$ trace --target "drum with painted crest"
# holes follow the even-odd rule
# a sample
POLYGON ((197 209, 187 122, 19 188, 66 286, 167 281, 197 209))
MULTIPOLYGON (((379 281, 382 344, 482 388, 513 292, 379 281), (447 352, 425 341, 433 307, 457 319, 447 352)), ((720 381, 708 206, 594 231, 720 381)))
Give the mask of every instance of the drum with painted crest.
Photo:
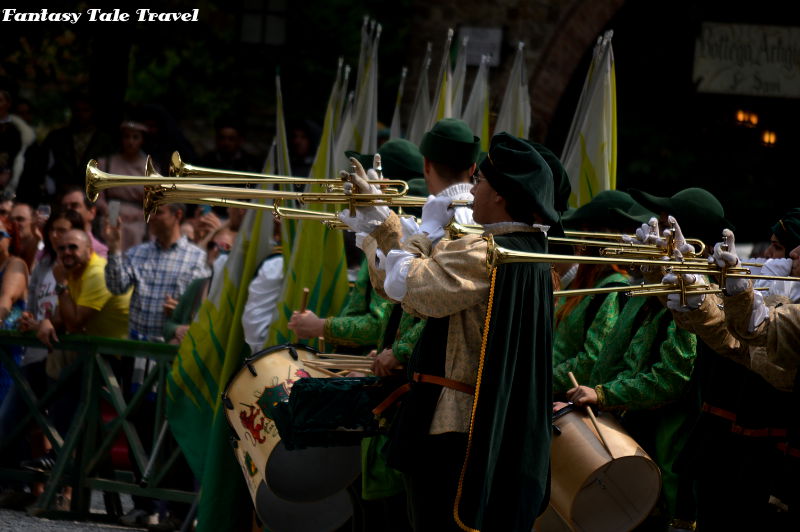
POLYGON ((551 448, 551 494, 548 508, 535 524, 534 530, 542 532, 569 530, 592 532, 616 532, 632 530, 648 516, 659 499, 661 483, 661 472, 656 464, 609 412, 597 416, 598 425, 608 446, 608 451, 598 436, 587 414, 570 405, 554 413, 554 432, 551 448))
MULTIPOLYGON (((356 479, 360 471, 360 446, 315 447, 290 451, 283 445, 274 420, 276 406, 290 397, 293 384, 303 378, 329 378, 326 374, 304 365, 304 361, 319 360, 318 352, 307 346, 291 344, 272 347, 255 354, 246 360, 241 370, 230 379, 223 396, 227 419, 235 434, 234 447, 257 511, 261 515, 276 510, 265 506, 264 501, 272 501, 276 498, 293 503, 335 503, 346 499, 349 506, 349 499, 343 491, 356 479)), ((342 515, 333 508, 331 520, 336 521, 342 515)), ((299 507, 301 513, 314 509, 299 507)), ((264 521, 275 521, 276 515, 264 521)))

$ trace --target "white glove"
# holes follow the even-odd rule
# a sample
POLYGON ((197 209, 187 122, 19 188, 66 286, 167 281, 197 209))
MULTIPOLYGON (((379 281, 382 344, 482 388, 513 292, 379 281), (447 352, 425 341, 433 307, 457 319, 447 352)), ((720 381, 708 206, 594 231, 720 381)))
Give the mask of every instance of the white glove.
POLYGON ((373 157, 373 170, 375 177, 370 177, 370 179, 383 179, 382 175, 379 177, 377 170, 374 169, 381 168, 381 175, 382 173, 382 162, 381 157, 379 153, 375 153, 373 157))
MULTIPOLYGON (((367 207, 357 207, 355 215, 351 214, 347 208, 339 213, 339 219, 350 227, 350 229, 356 232, 370 233, 383 223, 389 216, 391 212, 388 207, 382 206, 371 206, 367 207)), ((346 181, 344 185, 345 191, 351 193, 355 192, 365 194, 380 194, 381 192, 377 187, 370 185, 367 181, 367 174, 357 159, 351 157, 350 160, 356 169, 355 174, 352 178, 352 182, 346 181)), ((340 171, 341 178, 349 178, 349 173, 345 171, 340 171)))
MULTIPOLYGON (((681 293, 675 293, 667 295, 667 308, 680 312, 687 312, 696 309, 700 307, 705 298, 705 294, 687 294, 686 299, 686 306, 681 303, 681 293)), ((678 278, 676 274, 672 273, 667 273, 662 280, 662 284, 678 286, 678 278)), ((682 274, 683 281, 685 287, 698 284, 696 276, 692 274, 682 274)))
POLYGON ((628 243, 641 244, 654 244, 659 237, 659 233, 658 218, 652 217, 647 224, 643 224, 640 228, 635 231, 635 235, 632 236, 628 235, 623 235, 623 240, 628 243))
POLYGON ((393 249, 386 255, 385 262, 386 277, 384 283, 384 290, 387 296, 396 301, 402 301, 406 294, 407 290, 407 277, 411 261, 416 257, 412 254, 403 250, 393 249))
POLYGON ((370 220, 360 208, 356 210, 355 216, 351 216, 349 209, 345 209, 338 214, 339 219, 349 227, 351 231, 358 233, 364 233, 369 234, 383 222, 381 220, 374 224, 375 220, 370 220))
POLYGON ((435 243, 445 235, 444 227, 450 222, 454 214, 454 210, 451 206, 451 198, 444 196, 437 197, 429 194, 427 201, 423 207, 422 212, 422 223, 420 226, 421 231, 428 234, 431 241, 435 243))
POLYGON ((401 216, 400 221, 403 232, 402 242, 405 242, 408 238, 421 232, 422 232, 419 225, 414 217, 406 216, 401 216))
MULTIPOLYGON (((709 259, 709 263, 715 263, 721 268, 730 268, 738 266, 740 262, 735 249, 735 237, 733 232, 728 229, 723 229, 723 236, 724 242, 715 243, 713 255, 709 259)), ((746 291, 749 286, 749 281, 744 278, 726 278, 726 283, 725 288, 728 296, 732 296, 746 291)))
POLYGON ((669 235, 674 229, 673 238, 673 242, 674 248, 678 250, 683 255, 696 253, 694 246, 688 244, 676 219, 672 215, 668 216, 668 221, 672 228, 664 230, 662 238, 657 238, 654 243, 662 249, 666 249, 669 235))

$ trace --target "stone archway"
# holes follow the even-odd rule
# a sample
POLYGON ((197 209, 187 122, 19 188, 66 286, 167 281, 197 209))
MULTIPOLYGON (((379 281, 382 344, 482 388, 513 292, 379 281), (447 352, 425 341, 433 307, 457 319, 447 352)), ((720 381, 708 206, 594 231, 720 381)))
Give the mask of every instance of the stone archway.
POLYGON ((539 139, 546 138, 550 124, 563 93, 587 49, 592 46, 597 37, 609 21, 623 4, 625 0, 576 0, 564 12, 549 41, 543 49, 529 81, 533 119, 532 138, 539 139))

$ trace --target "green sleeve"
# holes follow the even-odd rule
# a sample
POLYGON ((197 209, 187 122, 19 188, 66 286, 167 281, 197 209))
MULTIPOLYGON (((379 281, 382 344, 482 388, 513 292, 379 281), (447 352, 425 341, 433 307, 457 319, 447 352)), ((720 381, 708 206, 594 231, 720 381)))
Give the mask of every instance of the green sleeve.
POLYGON ((347 297, 340 313, 338 317, 346 317, 361 316, 369 311, 369 307, 368 300, 372 291, 371 285, 369 279, 368 266, 365 258, 360 268, 356 280, 347 297))
MULTIPOLYGON (((553 392, 564 392, 573 387, 568 375, 572 371, 580 384, 588 382, 593 368, 620 316, 619 303, 619 293, 608 294, 589 325, 582 345, 578 346, 579 351, 570 357, 553 367, 553 392)), ((570 336, 580 338, 580 330, 571 330, 567 327, 563 332, 560 326, 556 332, 557 336, 570 336)), ((582 318, 586 309, 585 305, 580 313, 582 318)), ((582 328, 584 319, 580 319, 582 328)), ((573 312, 569 317, 577 313, 573 312)))
POLYGON ((627 366, 614 380, 597 386, 601 407, 640 410, 652 408, 677 400, 685 391, 693 370, 696 353, 696 336, 676 326, 669 311, 663 309, 657 318, 642 326, 637 332, 625 356, 627 366), (666 334, 659 334, 659 330, 666 330, 666 334), (669 320, 665 328, 663 320, 669 320))
POLYGON ((325 322, 324 335, 326 342, 346 346, 377 346, 379 340, 382 333, 382 324, 385 323, 386 316, 390 311, 391 303, 381 297, 370 288, 371 293, 369 303, 364 302, 364 307, 368 310, 360 315, 351 315, 328 318, 325 322))
POLYGON ((427 320, 417 318, 405 312, 401 318, 400 324, 398 329, 399 333, 392 345, 393 354, 398 361, 404 364, 408 361, 421 335, 427 320))

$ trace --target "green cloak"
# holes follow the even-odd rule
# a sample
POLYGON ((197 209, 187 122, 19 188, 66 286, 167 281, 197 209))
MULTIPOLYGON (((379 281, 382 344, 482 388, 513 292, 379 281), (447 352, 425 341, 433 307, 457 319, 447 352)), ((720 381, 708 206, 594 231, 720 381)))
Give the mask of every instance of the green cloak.
MULTIPOLYGON (((456 499, 456 520, 464 530, 503 531, 530 531, 535 519, 545 508, 549 500, 550 468, 549 464, 552 418, 552 358, 553 298, 549 264, 539 263, 502 264, 496 271, 493 293, 490 297, 490 318, 488 331, 484 331, 485 349, 482 353, 478 376, 468 448, 456 499)), ((526 233, 495 236, 495 243, 508 249, 547 254, 547 241, 544 233, 526 233)))

